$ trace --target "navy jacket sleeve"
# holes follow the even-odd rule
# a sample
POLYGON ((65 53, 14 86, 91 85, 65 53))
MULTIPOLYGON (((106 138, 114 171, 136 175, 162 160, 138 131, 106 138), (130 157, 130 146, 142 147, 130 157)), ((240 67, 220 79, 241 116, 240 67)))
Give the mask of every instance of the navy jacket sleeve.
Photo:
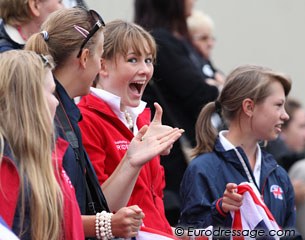
POLYGON ((185 172, 181 185, 180 192, 182 200, 182 209, 180 219, 180 225, 189 226, 200 228, 205 228, 211 225, 216 226, 226 226, 230 227, 232 219, 231 220, 230 214, 225 214, 221 211, 220 204, 224 186, 217 184, 217 178, 221 176, 216 173, 215 169, 209 168, 209 164, 201 164, 202 161, 206 161, 208 159, 198 158, 193 160, 185 172), (215 174, 207 174, 212 171, 215 174))

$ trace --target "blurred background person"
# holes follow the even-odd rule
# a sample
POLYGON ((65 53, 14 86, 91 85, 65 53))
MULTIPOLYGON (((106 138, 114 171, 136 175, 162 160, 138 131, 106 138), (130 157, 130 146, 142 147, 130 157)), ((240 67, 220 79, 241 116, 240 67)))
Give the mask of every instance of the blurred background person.
POLYGON ((293 164, 288 172, 293 184, 296 197, 296 226, 298 230, 304 238, 305 236, 305 184, 305 159, 297 161, 293 164))
POLYGON ((87 4, 85 0, 63 0, 63 4, 67 7, 82 6, 80 7, 88 8, 87 4))
POLYGON ((49 14, 63 7, 62 0, 0 0, 0 53, 8 50, 15 49, 22 49, 25 43, 30 36, 34 33, 39 32, 41 24, 42 24, 49 14))
POLYGON ((216 69, 212 63, 211 59, 212 55, 212 51, 215 45, 214 28, 214 23, 211 17, 203 12, 198 10, 193 10, 191 15, 187 19, 187 26, 191 37, 191 41, 198 53, 194 55, 197 57, 197 61, 195 61, 201 69, 204 76, 206 80, 209 84, 217 86, 220 88, 223 86, 225 79, 224 75, 220 71, 216 69))
POLYGON ((181 200, 180 202, 179 189, 181 180, 189 159, 184 146, 195 146, 195 123, 201 108, 207 103, 216 99, 218 95, 218 88, 207 83, 200 69, 196 63, 195 50, 191 43, 186 21, 187 17, 191 15, 194 0, 135 0, 135 22, 150 31, 156 41, 158 47, 157 56, 153 78, 146 88, 143 96, 143 100, 148 103, 151 109, 155 101, 159 102, 164 109, 163 122, 167 125, 183 128, 185 131, 184 137, 175 143, 170 155, 161 158, 161 162, 164 167, 165 171, 166 186, 164 200, 167 217, 171 225, 175 225, 179 217, 181 200))
POLYGON ((285 104, 285 108, 287 112, 290 117, 288 121, 283 124, 282 131, 278 138, 268 143, 265 149, 272 154, 277 161, 279 165, 283 166, 289 173, 291 179, 295 194, 296 211, 297 219, 297 227, 301 234, 305 237, 305 230, 304 226, 305 218, 305 160, 299 161, 305 158, 305 111, 300 101, 296 99, 292 98, 288 98, 285 104))
POLYGON ((272 154, 277 161, 279 165, 283 166, 288 172, 293 163, 301 159, 305 158, 305 153, 304 155, 305 147, 305 111, 301 103, 297 100, 292 98, 288 98, 285 104, 285 108, 287 112, 290 117, 289 120, 283 123, 282 131, 277 139, 269 142, 266 147, 266 150, 272 154))

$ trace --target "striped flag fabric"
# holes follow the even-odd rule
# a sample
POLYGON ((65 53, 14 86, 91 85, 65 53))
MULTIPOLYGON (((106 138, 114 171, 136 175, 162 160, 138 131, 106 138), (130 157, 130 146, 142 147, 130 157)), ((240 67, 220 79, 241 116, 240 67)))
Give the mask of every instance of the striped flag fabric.
MULTIPOLYGON (((243 231, 243 233, 248 233, 245 230, 257 230, 264 231, 264 233, 268 235, 269 230, 274 230, 273 233, 281 229, 276 222, 272 214, 261 198, 256 186, 252 183, 245 182, 238 185, 237 192, 243 195, 243 203, 239 210, 230 212, 233 220, 232 223, 232 233, 235 229, 235 233, 243 231)), ((236 240, 253 239, 257 239, 258 237, 242 235, 235 234, 235 236, 232 236, 231 239, 236 240)), ((265 236, 261 239, 273 239, 277 240, 280 238, 276 236, 265 236)), ((255 233, 254 231, 251 233, 255 233)))

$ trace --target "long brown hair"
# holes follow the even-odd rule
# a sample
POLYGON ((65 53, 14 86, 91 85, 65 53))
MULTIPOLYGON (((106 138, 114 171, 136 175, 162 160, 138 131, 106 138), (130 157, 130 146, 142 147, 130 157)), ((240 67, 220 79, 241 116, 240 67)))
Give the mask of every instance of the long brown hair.
MULTIPOLYGON (((25 200, 27 193, 30 193, 29 197, 30 205, 31 239, 36 240, 47 239, 58 240, 62 235, 63 212, 62 194, 60 187, 55 177, 52 161, 52 149, 53 143, 51 135, 54 129, 51 123, 51 115, 44 92, 46 69, 50 69, 51 66, 42 61, 43 59, 33 52, 21 50, 12 50, 0 54, 0 158, 0 164, 1 164, 5 142, 8 145, 17 163, 20 182, 21 212, 20 229, 23 229, 25 213, 25 200), (25 191, 29 187, 31 191, 25 191)), ((19 237, 22 237, 23 232, 19 232, 19 237)), ((0 188, 4 183, 0 183, 0 188)))
POLYGON ((197 144, 193 151, 193 155, 196 156, 202 153, 211 152, 213 149, 217 135, 217 130, 212 126, 211 118, 214 112, 218 111, 221 115, 224 121, 229 125, 231 120, 238 116, 241 112, 242 103, 244 99, 251 98, 256 103, 262 103, 270 94, 270 85, 275 81, 279 82, 284 87, 285 96, 287 96, 291 88, 291 80, 286 76, 280 73, 271 70, 271 69, 260 66, 252 65, 245 65, 238 67, 229 74, 221 93, 216 101, 208 103, 201 111, 196 122, 196 138, 197 144))

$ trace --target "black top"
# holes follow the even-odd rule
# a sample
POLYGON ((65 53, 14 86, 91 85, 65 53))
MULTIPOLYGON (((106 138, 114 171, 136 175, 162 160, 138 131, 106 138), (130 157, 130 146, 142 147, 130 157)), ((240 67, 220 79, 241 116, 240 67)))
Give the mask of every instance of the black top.
MULTIPOLYGON (((72 99, 70 98, 65 90, 59 82, 55 79, 56 85, 56 93, 58 97, 59 101, 62 105, 72 127, 74 132, 77 137, 79 148, 79 155, 78 157, 70 144, 64 156, 63 161, 63 166, 69 177, 74 187, 76 192, 76 196, 82 215, 89 215, 94 213, 90 212, 88 208, 88 202, 89 197, 87 192, 86 183, 87 183, 91 196, 96 205, 95 207, 98 212, 105 210, 109 212, 109 209, 105 198, 102 192, 101 188, 94 170, 87 154, 83 146, 82 142, 80 129, 78 123, 81 119, 81 114, 78 108, 72 99), (84 170, 82 166, 84 166, 84 170)), ((55 123, 56 123, 57 134, 62 138, 68 141, 68 139, 64 130, 64 120, 59 113, 60 104, 56 111, 55 123)))
POLYGON ((290 167, 297 161, 305 158, 305 152, 302 152, 298 153, 290 150, 285 143, 281 138, 281 137, 276 138, 278 139, 268 142, 268 143, 266 147, 266 151, 270 153, 271 153, 278 163, 280 165, 287 171, 289 171, 290 167))
MULTIPOLYGON (((152 34, 157 42, 158 48, 157 58, 153 78, 158 88, 159 89, 172 113, 172 118, 185 130, 185 134, 194 146, 195 142, 195 123, 198 115, 202 107, 209 102, 215 100, 218 95, 218 88, 207 84, 200 68, 194 64, 194 48, 187 42, 174 37, 170 32, 164 29, 157 29, 152 31, 152 34)), ((142 98, 151 105, 156 98, 148 85, 142 98)), ((166 115, 167 109, 164 109, 164 122, 173 125, 166 115)))

